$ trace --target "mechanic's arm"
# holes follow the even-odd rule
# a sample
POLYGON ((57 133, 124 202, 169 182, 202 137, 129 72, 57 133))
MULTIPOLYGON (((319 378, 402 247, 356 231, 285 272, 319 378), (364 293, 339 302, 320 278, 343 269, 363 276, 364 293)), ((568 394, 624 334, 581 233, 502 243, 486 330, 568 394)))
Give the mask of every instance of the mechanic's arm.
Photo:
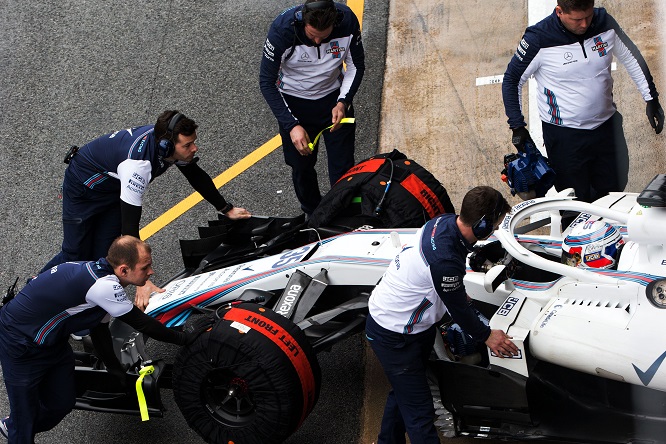
POLYGON ((285 29, 280 29, 275 21, 269 29, 268 35, 264 43, 262 60, 260 65, 259 80, 261 92, 278 122, 280 128, 289 132, 291 141, 301 155, 307 156, 313 152, 309 147, 310 140, 309 136, 298 120, 290 111, 278 88, 277 82, 283 56, 285 52, 289 53, 295 43, 295 36, 293 28, 285 29))
POLYGON ((135 306, 129 312, 117 318, 135 329, 156 340, 180 345, 185 345, 188 341, 188 334, 168 328, 152 317, 144 313, 135 306))
POLYGON ((502 97, 509 126, 512 131, 512 142, 518 151, 523 151, 525 142, 531 140, 522 110, 522 90, 523 86, 527 80, 538 68, 538 63, 534 60, 539 50, 538 39, 531 32, 526 32, 520 42, 513 56, 508 65, 503 78, 502 87, 502 97))
POLYGON ((142 202, 145 191, 152 177, 151 166, 150 161, 144 160, 126 159, 118 165, 117 172, 120 185, 121 233, 139 238, 139 227, 142 209, 142 202))
POLYGON ((248 210, 238 207, 234 207, 231 203, 226 201, 215 185, 212 179, 197 163, 197 158, 186 165, 177 165, 179 169, 183 174, 194 189, 201 194, 204 199, 210 203, 221 213, 230 219, 243 219, 248 218, 252 215, 248 210))
POLYGON ((646 114, 651 127, 655 130, 656 134, 660 134, 663 129, 664 121, 664 112, 658 100, 658 93, 646 61, 637 47, 612 17, 608 17, 612 20, 612 25, 616 35, 616 40, 614 48, 614 54, 620 62, 624 65, 646 103, 646 114))
POLYGON ((454 321, 459 324, 462 330, 470 335, 476 340, 485 343, 488 348, 500 358, 513 356, 518 354, 518 349, 507 334, 501 330, 491 329, 480 320, 472 308, 469 302, 463 286, 463 290, 455 292, 443 292, 439 293, 454 321))
POLYGON ((347 113, 351 108, 354 97, 359 88, 365 72, 365 54, 361 36, 361 32, 360 25, 356 16, 352 14, 353 26, 354 31, 351 36, 349 49, 345 54, 345 71, 338 98, 338 102, 332 111, 332 125, 331 132, 340 128, 340 123, 341 119, 346 117, 347 113))
MULTIPOLYGON (((185 344, 186 337, 184 333, 169 329, 152 317, 147 315, 131 303, 123 287, 119 286, 117 280, 105 278, 100 278, 91 286, 86 295, 86 301, 92 305, 98 306, 107 312, 109 316, 119 319, 139 331, 157 340, 181 345, 185 344)), ((97 325, 96 334, 104 340, 107 336, 108 329, 103 325, 97 325)), ((100 342, 100 349, 104 350, 106 346, 100 342)))
POLYGON ((453 320, 458 323, 462 330, 480 342, 484 342, 498 357, 510 356, 518 353, 518 349, 504 332, 500 330, 492 330, 481 321, 473 310, 466 293, 463 281, 464 275, 464 270, 459 270, 443 261, 431 265, 430 269, 433 282, 436 291, 446 306, 453 320))
POLYGON ((278 121, 280 126, 288 131, 298 124, 298 120, 293 116, 283 98, 276 84, 284 53, 291 48, 295 41, 295 37, 293 29, 280 29, 275 21, 271 26, 264 44, 263 50, 263 54, 260 65, 259 78, 260 89, 268 105, 278 121))

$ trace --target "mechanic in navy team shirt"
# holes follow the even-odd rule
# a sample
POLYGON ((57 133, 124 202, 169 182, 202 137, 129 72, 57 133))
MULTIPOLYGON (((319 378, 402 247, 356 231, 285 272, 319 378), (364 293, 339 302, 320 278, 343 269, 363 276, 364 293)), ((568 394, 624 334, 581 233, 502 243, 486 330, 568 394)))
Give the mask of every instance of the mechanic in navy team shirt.
POLYGON ((488 238, 511 208, 499 191, 487 186, 479 186, 470 190, 463 199, 460 215, 443 214, 427 222, 417 233, 414 244, 405 246, 391 263, 369 299, 369 314, 366 324, 366 336, 392 387, 387 399, 377 444, 402 444, 406 443, 405 432, 412 444, 440 443, 434 422, 435 414, 432 396, 426 374, 426 369, 437 332, 436 325, 447 312, 461 328, 479 342, 484 342, 492 352, 501 357, 511 356, 518 353, 517 347, 503 331, 491 329, 481 321, 470 305, 463 281, 466 271, 466 258, 476 241, 488 238))
POLYGON ((663 130, 664 114, 653 79, 646 62, 636 46, 604 8, 594 8, 594 0, 558 0, 553 13, 535 25, 527 28, 505 72, 502 87, 504 105, 509 125, 513 132, 512 142, 521 152, 526 142, 531 140, 521 108, 521 90, 526 81, 533 75, 537 84, 537 101, 545 146, 550 164, 556 173, 555 188, 560 191, 572 187, 578 199, 591 202, 613 191, 623 191, 628 181, 629 162, 628 149, 622 126, 623 119, 614 102, 611 64, 614 56, 624 65, 646 103, 646 113, 650 124, 658 135, 663 130))
MULTIPOLYGON (((197 164, 197 123, 177 111, 164 111, 158 118, 156 124, 123 129, 100 137, 88 143, 70 155, 63 183, 63 237, 62 250, 45 265, 42 271, 64 262, 75 260, 94 260, 105 255, 112 241, 122 233, 139 237, 139 225, 144 194, 149 184, 173 165, 177 166, 192 186, 197 191, 222 214, 231 219, 249 218, 251 214, 245 209, 234 206, 221 195, 210 176, 197 164)), ((150 292, 157 289, 150 281, 136 301, 144 309, 150 292)))
POLYGON ((310 149, 308 144, 326 127, 333 125, 331 129, 323 133, 327 152, 329 181, 332 186, 348 170, 354 165, 355 123, 340 124, 341 119, 355 117, 352 102, 361 82, 365 68, 365 58, 359 21, 350 8, 345 5, 328 0, 308 0, 303 4, 283 11, 272 23, 265 41, 260 69, 260 89, 278 122, 285 161, 292 169, 292 177, 297 197, 304 212, 310 215, 320 202, 321 196, 315 166, 319 144, 310 149))
POLYGON ((106 257, 93 262, 68 262, 57 265, 33 278, 18 294, 0 309, 0 360, 9 400, 10 415, 0 421, 0 432, 14 444, 32 444, 36 434, 52 429, 71 411, 75 404, 74 355, 68 340, 72 332, 90 329, 93 343, 110 373, 124 379, 125 373, 113 350, 108 324, 110 317, 114 317, 157 340, 183 345, 196 336, 169 329, 134 306, 125 293, 124 287, 130 285, 143 286, 153 273, 150 246, 137 238, 126 235, 113 241, 106 257))

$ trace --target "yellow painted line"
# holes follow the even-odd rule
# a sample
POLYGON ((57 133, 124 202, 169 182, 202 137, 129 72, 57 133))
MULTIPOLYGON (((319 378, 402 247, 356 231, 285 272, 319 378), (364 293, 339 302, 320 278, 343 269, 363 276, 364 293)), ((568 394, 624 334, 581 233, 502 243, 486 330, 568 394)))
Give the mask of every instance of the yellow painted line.
MULTIPOLYGON (((239 175, 276 149, 281 146, 281 137, 277 135, 222 173, 213 179, 216 187, 220 188, 231 180, 239 175)), ((192 208, 204 199, 198 192, 194 192, 140 230, 140 235, 141 239, 146 240, 157 232, 192 208)))
MULTIPOLYGON (((279 134, 270 140, 228 169, 213 179, 215 184, 218 189, 239 175, 276 149, 281 146, 281 140, 279 134)), ((192 208, 204 199, 198 192, 195 192, 165 212, 140 230, 140 239, 146 240, 192 208)), ((357 17, 362 28, 363 22, 364 0, 347 0, 347 4, 357 17)))
POLYGON ((346 4, 354 13, 358 19, 362 29, 363 22, 364 0, 347 0, 346 4))

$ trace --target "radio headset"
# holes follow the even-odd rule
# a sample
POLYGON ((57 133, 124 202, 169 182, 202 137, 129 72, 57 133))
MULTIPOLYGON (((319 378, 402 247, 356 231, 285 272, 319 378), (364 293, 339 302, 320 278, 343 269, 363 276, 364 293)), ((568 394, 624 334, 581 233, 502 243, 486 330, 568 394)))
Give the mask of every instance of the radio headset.
POLYGON ((337 9, 337 15, 335 25, 342 23, 344 13, 336 8, 333 0, 321 0, 304 4, 303 5, 300 10, 294 12, 294 19, 292 23, 294 27, 294 37, 292 45, 288 53, 285 57, 287 61, 293 54, 297 42, 296 27, 304 27, 304 22, 303 17, 305 13, 311 12, 316 10, 337 9))
MULTIPOLYGON (((304 4, 301 9, 295 12, 294 19, 294 25, 303 25, 303 14, 313 11, 318 10, 334 9, 335 5, 333 0, 322 0, 304 4)), ((341 21, 342 12, 338 11, 338 20, 336 20, 336 24, 341 21)))
POLYGON ((162 137, 159 141, 158 146, 158 151, 159 155, 163 158, 167 158, 172 156, 175 149, 175 145, 173 141, 173 134, 175 127, 180 120, 186 116, 178 112, 172 116, 168 124, 166 133, 162 137))
POLYGON ((472 226, 472 232, 477 239, 484 239, 488 237, 494 232, 495 224, 500 216, 503 208, 503 197, 499 191, 496 191, 497 193, 496 201, 493 212, 489 214, 485 214, 477 221, 472 226))

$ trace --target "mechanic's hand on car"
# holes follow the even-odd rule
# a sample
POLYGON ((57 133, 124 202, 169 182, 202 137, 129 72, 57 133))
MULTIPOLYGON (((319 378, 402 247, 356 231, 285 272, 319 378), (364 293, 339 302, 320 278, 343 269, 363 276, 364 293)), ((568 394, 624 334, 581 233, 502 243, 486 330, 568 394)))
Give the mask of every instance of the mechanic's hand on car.
POLYGON ((211 330, 212 328, 218 320, 214 314, 206 314, 199 316, 193 321, 187 324, 183 331, 186 336, 185 343, 184 345, 188 345, 192 343, 202 334, 207 331, 211 330))
POLYGON ((164 289, 157 286, 150 280, 148 280, 145 285, 137 287, 134 301, 134 305, 142 311, 146 311, 145 310, 150 301, 151 294, 156 292, 161 293, 165 291, 164 289))
POLYGON ((301 125, 297 125, 290 130, 290 134, 291 140, 293 144, 301 155, 306 156, 312 154, 312 151, 309 147, 310 139, 307 133, 301 125))
POLYGON ((522 127, 512 128, 513 135, 512 136, 512 143, 521 154, 525 151, 525 145, 527 142, 534 143, 526 127, 522 127))
POLYGON ((251 213, 247 210, 243 208, 237 207, 233 207, 233 208, 225 213, 223 215, 232 220, 246 219, 251 217, 251 213))
POLYGON ((512 337, 509 336, 501 330, 491 330, 491 333, 485 343, 499 358, 517 356, 519 351, 516 345, 511 341, 512 337))
POLYGON ((664 123, 664 112, 657 98, 651 100, 646 102, 646 114, 648 118, 649 122, 653 129, 655 129, 656 134, 660 134, 663 129, 664 123))

